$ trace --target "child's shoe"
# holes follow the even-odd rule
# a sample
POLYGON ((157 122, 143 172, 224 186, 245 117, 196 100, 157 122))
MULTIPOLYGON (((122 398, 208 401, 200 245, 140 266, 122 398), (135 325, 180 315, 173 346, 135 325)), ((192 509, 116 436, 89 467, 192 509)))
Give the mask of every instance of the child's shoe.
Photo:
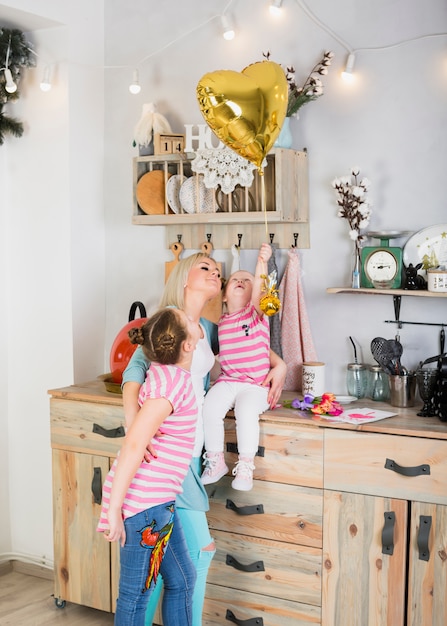
POLYGON ((232 487, 237 490, 248 491, 252 489, 253 485, 253 471, 255 468, 253 461, 254 460, 247 457, 240 458, 232 472, 235 477, 232 483, 232 487))
POLYGON ((205 467, 201 477, 201 481, 203 485, 214 483, 221 479, 224 475, 228 473, 229 469, 225 462, 224 456, 224 452, 211 453, 205 452, 203 456, 205 463, 205 467))

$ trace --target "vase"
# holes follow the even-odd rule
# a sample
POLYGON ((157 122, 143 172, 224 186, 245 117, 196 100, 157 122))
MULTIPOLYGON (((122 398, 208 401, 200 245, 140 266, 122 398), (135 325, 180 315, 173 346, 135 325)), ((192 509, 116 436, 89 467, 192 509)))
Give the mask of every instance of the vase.
POLYGON ((273 147, 282 148, 288 148, 286 149, 292 148, 293 138, 290 127, 290 117, 285 117, 281 130, 275 142, 273 147))
POLYGON ((351 286, 352 288, 356 289, 360 288, 360 282, 361 260, 361 250, 356 244, 353 255, 351 286))

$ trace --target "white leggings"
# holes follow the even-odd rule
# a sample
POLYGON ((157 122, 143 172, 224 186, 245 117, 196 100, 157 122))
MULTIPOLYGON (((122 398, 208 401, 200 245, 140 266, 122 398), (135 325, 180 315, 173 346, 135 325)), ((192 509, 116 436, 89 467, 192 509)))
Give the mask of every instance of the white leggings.
POLYGON ((259 415, 270 407, 267 400, 268 388, 249 383, 220 381, 214 384, 206 395, 203 410, 203 415, 205 442, 205 448, 207 452, 224 452, 224 419, 226 414, 230 409, 234 408, 236 420, 236 428, 239 456, 255 457, 259 443, 259 415))

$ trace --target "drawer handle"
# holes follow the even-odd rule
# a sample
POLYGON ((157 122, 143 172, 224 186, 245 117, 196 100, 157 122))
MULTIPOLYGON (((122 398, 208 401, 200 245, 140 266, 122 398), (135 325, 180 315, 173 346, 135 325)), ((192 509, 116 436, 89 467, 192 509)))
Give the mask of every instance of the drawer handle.
MULTIPOLYGON (((237 443, 233 442, 227 442, 226 446, 227 452, 238 454, 238 450, 237 443)), ((263 446, 258 446, 257 453, 256 451, 256 456, 263 457, 265 456, 265 447, 263 446)))
POLYGON ((226 614, 226 620, 230 621, 240 626, 263 626, 264 622, 262 617, 257 617, 246 620, 240 620, 236 618, 234 614, 231 610, 227 609, 226 614))
POLYGON ((91 486, 92 494, 93 492, 94 503, 100 505, 102 502, 102 473, 100 467, 95 467, 94 469, 92 482, 91 486))
POLYGON ((125 431, 124 427, 120 426, 116 428, 110 429, 106 429, 95 423, 94 422, 92 432, 108 438, 117 438, 125 436, 125 431))
POLYGON ((240 507, 238 507, 232 500, 228 499, 226 501, 226 509, 230 509, 240 515, 247 515, 264 514, 263 504, 240 507))
POLYGON ((429 538, 432 522, 432 516, 425 516, 421 515, 420 518, 419 530, 417 538, 417 542, 419 553, 419 560, 429 561, 430 556, 429 543, 429 538))
POLYGON ((430 475, 430 465, 426 464, 422 464, 418 466, 410 467, 403 467, 398 464, 392 459, 386 459, 385 468, 396 472, 402 475, 411 477, 423 475, 430 475))
POLYGON ((395 514, 393 511, 384 512, 384 526, 382 532, 382 553, 388 555, 393 555, 394 547, 394 536, 395 518, 395 514))
POLYGON ((265 569, 263 561, 257 561, 247 565, 244 565, 239 562, 231 555, 227 554, 226 557, 226 565, 230 566, 240 571, 249 572, 265 571, 265 569))

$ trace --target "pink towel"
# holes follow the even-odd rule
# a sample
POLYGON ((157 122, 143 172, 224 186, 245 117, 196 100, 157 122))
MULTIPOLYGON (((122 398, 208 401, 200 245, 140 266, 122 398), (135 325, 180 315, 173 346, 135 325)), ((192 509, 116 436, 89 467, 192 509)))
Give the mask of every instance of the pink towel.
POLYGON ((284 390, 298 391, 302 390, 302 362, 318 360, 314 346, 301 283, 301 270, 298 249, 293 248, 288 251, 289 258, 279 289, 279 293, 282 304, 281 313, 281 332, 282 356, 287 366, 287 373, 284 390))

